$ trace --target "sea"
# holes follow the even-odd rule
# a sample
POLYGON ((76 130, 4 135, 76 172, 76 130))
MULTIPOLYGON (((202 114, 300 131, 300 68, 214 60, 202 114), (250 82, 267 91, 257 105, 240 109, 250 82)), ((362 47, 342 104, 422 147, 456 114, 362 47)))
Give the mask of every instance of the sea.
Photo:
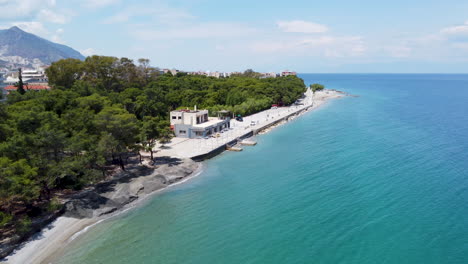
POLYGON ((244 152, 226 152, 204 163, 204 172, 185 183, 169 188, 133 209, 98 224, 65 246, 65 253, 53 263, 227 263, 353 263, 357 264, 398 263, 468 263, 468 75, 422 74, 300 74, 307 84, 320 83, 331 89, 341 90, 355 96, 334 100, 264 135, 256 136, 257 146, 244 148, 244 152))

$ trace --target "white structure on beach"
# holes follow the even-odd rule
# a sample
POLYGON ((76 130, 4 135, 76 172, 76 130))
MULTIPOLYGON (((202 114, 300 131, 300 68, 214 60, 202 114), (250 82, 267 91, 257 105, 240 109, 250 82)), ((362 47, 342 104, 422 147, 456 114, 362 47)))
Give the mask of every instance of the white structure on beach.
POLYGON ((208 110, 196 110, 196 106, 194 110, 180 110, 170 112, 171 129, 175 132, 176 137, 191 138, 204 137, 208 136, 213 135, 224 130, 225 129, 230 127, 230 118, 222 119, 211 117, 208 116, 208 110))
POLYGON ((155 149, 158 156, 168 156, 182 158, 191 158, 203 156, 208 154, 214 150, 222 147, 236 139, 244 137, 251 133, 255 134, 257 132, 280 123, 281 120, 287 120, 292 117, 310 109, 315 109, 319 107, 329 100, 335 98, 343 97, 345 95, 339 92, 330 90, 322 91, 318 91, 314 93, 308 88, 301 100, 301 104, 294 104, 290 106, 273 108, 248 116, 244 116, 242 121, 238 121, 234 119, 230 120, 230 129, 218 134, 214 137, 203 138, 197 137, 190 139, 186 136, 173 138, 171 142, 155 149))

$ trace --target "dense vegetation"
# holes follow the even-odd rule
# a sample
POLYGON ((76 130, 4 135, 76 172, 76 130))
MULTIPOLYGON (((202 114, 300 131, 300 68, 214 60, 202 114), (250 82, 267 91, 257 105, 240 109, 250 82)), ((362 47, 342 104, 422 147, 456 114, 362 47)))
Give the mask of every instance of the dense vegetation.
POLYGON ((313 84, 311 84, 310 87, 314 94, 317 91, 321 91, 325 89, 325 86, 321 84, 315 83, 313 84))
POLYGON ((203 76, 160 74, 158 70, 150 67, 148 60, 140 60, 137 66, 131 59, 95 56, 85 60, 67 59, 53 63, 47 72, 52 89, 48 91, 28 91, 23 94, 15 91, 9 95, 6 103, 0 106, 0 227, 21 230, 30 223, 28 218, 56 208, 52 202, 56 193, 68 189, 77 190, 104 179, 110 169, 120 166, 124 171, 127 158, 132 155, 137 156, 142 150, 151 151, 158 141, 167 142, 172 135, 168 121, 169 110, 184 107, 208 108, 213 115, 222 108, 243 115, 266 109, 273 104, 291 104, 303 94, 305 86, 302 80, 294 76, 262 79, 250 71, 234 77, 217 79, 203 76))

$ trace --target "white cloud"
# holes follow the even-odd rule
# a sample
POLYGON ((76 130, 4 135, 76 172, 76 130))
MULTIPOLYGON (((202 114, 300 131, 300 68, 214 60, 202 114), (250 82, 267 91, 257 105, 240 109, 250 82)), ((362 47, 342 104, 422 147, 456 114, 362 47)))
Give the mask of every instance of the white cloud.
POLYGON ((80 53, 85 56, 87 56, 85 57, 91 56, 96 54, 96 50, 92 49, 94 48, 89 48, 87 49, 81 50, 80 53))
POLYGON ((55 0, 4 0, 0 2, 0 10, 2 10, 1 17, 5 19, 18 18, 23 18, 33 16, 41 9, 47 9, 55 7, 56 3, 55 0))
POLYGON ((45 9, 41 9, 38 15, 38 19, 42 21, 46 21, 48 22, 60 24, 65 24, 67 21, 68 23, 68 19, 65 15, 57 13, 51 10, 45 9))
POLYGON ((46 37, 49 33, 48 31, 41 22, 34 21, 32 22, 14 22, 9 25, 12 26, 16 26, 27 32, 43 37, 46 37))
POLYGON ((296 20, 292 21, 281 21, 277 22, 277 25, 280 30, 284 32, 301 33, 323 33, 328 31, 328 27, 327 26, 311 22, 304 21, 300 20, 296 20))
POLYGON ((70 21, 71 17, 74 17, 74 12, 70 9, 63 9, 57 10, 56 1, 54 0, 0 0, 0 9, 2 13, 0 20, 4 20, 6 22, 14 20, 23 21, 27 21, 48 22, 58 24, 64 24, 70 21))
POLYGON ((59 35, 52 35, 51 39, 49 40, 55 43, 64 44, 64 42, 59 35))
POLYGON ((54 33, 51 37, 51 41, 57 43, 61 44, 65 44, 66 43, 62 40, 61 36, 64 32, 65 31, 61 28, 60 28, 56 30, 55 35, 54 33))
POLYGON ((441 33, 451 35, 467 35, 468 33, 468 21, 466 21, 463 25, 459 25, 445 28, 441 30, 441 33))

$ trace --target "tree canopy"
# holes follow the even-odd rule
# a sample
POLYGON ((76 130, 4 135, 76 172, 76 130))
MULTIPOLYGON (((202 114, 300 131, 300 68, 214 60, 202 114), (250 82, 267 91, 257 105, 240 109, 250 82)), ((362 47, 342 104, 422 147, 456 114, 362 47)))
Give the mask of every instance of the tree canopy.
POLYGON ((325 89, 325 86, 317 83, 313 83, 315 84, 311 84, 310 87, 312 90, 314 94, 317 91, 321 91, 325 89))
POLYGON ((14 226, 20 222, 25 223, 27 219, 48 210, 55 193, 67 189, 77 190, 104 179, 108 171, 118 166, 125 170, 127 157, 138 154, 142 150, 151 152, 158 141, 163 144, 167 143, 173 135, 169 125, 169 111, 182 107, 192 107, 207 108, 213 116, 220 110, 228 110, 236 114, 248 115, 268 108, 273 104, 292 104, 306 91, 303 80, 294 76, 262 79, 251 69, 237 77, 219 78, 181 74, 160 74, 158 69, 149 66, 149 60, 140 59, 137 64, 126 58, 92 56, 83 61, 72 59, 61 60, 54 63, 46 70, 52 90, 27 91, 23 94, 16 91, 9 93, 6 103, 0 105, 0 220, 1 226, 14 226))

